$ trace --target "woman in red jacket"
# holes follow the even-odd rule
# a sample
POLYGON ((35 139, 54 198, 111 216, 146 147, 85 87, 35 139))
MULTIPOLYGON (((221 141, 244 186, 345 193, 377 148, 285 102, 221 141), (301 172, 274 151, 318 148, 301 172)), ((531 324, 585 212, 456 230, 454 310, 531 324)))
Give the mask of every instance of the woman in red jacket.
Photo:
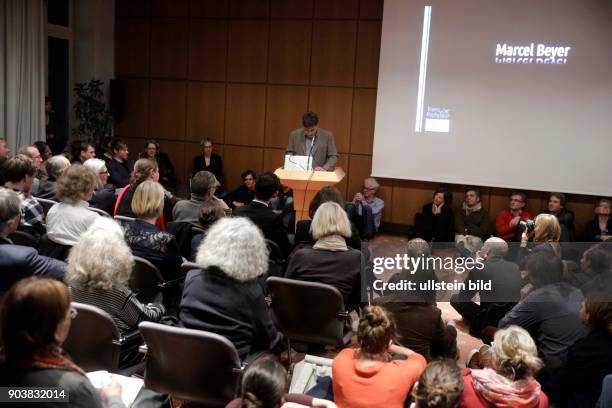
POLYGON ((519 408, 543 408, 548 407, 548 398, 541 390, 540 384, 535 380, 534 375, 542 366, 542 362, 538 357, 536 344, 526 330, 516 326, 510 326, 496 332, 492 349, 493 353, 492 368, 476 369, 463 369, 464 391, 458 406, 473 408, 480 407, 519 408))

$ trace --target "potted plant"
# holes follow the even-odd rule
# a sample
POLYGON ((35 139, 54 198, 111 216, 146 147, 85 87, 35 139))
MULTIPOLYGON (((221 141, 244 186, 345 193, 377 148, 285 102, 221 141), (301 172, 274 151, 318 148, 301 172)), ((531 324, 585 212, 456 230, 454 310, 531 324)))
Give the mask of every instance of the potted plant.
POLYGON ((112 136, 114 119, 113 116, 102 99, 104 95, 102 88, 105 82, 98 80, 89 80, 91 81, 80 83, 76 83, 74 89, 76 96, 76 101, 74 105, 75 113, 77 122, 77 126, 72 129, 72 135, 80 140, 85 140, 91 142, 100 143, 106 136, 112 136))

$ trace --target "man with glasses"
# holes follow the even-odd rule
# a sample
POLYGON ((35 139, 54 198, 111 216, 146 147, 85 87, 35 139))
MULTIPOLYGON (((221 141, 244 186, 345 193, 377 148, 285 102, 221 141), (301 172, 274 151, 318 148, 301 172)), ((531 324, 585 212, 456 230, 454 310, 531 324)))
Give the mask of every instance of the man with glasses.
POLYGON ((317 114, 309 111, 304 114, 302 120, 303 127, 292 131, 289 136, 289 140, 286 150, 286 154, 312 157, 312 168, 316 171, 333 171, 338 158, 334 136, 330 131, 318 127, 319 119, 317 114))
POLYGON ((516 242, 520 241, 520 232, 517 232, 519 223, 522 220, 533 220, 533 215, 529 212, 525 210, 526 202, 526 194, 518 191, 513 191, 510 197, 509 207, 498 212, 496 219, 496 227, 497 237, 501 238, 508 242, 516 242))
POLYGON ((378 230, 380 225, 385 201, 375 195, 380 187, 375 178, 366 178, 363 183, 362 192, 356 193, 352 202, 355 208, 355 214, 352 218, 360 232, 362 238, 368 239, 373 237, 378 230))

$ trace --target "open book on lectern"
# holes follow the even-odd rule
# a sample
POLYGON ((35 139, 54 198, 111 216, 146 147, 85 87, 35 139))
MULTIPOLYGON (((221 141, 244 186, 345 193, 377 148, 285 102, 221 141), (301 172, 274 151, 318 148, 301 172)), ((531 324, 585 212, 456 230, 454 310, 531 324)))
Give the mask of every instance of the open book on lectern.
POLYGON ((290 155, 285 155, 284 170, 293 170, 312 171, 312 156, 290 155))

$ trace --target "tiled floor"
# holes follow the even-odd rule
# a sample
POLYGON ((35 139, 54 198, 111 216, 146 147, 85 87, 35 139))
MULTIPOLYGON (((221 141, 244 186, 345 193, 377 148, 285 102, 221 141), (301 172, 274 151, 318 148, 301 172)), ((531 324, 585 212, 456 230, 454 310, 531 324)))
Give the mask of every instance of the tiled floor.
MULTIPOLYGON (((450 304, 449 302, 438 302, 437 305, 442 311, 442 317, 444 321, 455 320, 458 333, 458 346, 460 353, 460 357, 459 362, 461 366, 465 366, 465 360, 467 355, 471 349, 480 347, 483 343, 478 339, 472 337, 469 333, 468 327, 463 322, 460 316, 450 304)), ((368 243, 369 250, 371 258, 378 257, 393 257, 397 254, 404 255, 408 238, 403 236, 384 234, 380 234, 368 243)), ((454 277, 447 271, 437 271, 438 278, 447 280, 454 277)), ((396 272, 392 270, 381 275, 383 279, 387 279, 396 272)))

